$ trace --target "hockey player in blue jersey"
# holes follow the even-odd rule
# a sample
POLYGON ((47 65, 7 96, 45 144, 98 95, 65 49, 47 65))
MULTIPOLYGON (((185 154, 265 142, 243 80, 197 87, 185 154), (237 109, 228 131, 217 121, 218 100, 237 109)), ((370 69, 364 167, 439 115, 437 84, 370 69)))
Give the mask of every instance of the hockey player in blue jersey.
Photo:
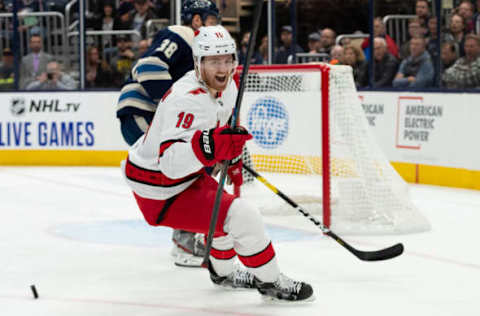
MULTIPOLYGON (((125 141, 131 146, 146 131, 152 120, 157 106, 163 95, 167 92, 171 85, 189 71, 194 69, 194 63, 192 55, 192 44, 195 30, 203 26, 217 25, 219 18, 219 11, 215 4, 208 0, 185 0, 182 6, 182 18, 183 26, 170 26, 159 31, 154 37, 151 45, 145 54, 140 58, 131 71, 130 77, 122 87, 117 107, 117 116, 121 124, 121 132, 125 141)), ((176 257, 175 264, 186 266, 200 266, 205 249, 202 241, 195 234, 185 231, 175 230, 172 237, 175 246, 174 253, 176 257)))

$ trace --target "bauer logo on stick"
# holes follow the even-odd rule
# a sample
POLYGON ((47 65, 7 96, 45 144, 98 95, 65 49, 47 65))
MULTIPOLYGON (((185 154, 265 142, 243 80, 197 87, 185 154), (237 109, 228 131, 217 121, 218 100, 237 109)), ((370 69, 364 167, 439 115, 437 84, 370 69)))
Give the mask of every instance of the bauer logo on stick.
POLYGON ((279 100, 273 97, 269 96, 257 99, 248 112, 248 129, 253 136, 256 144, 265 149, 274 149, 282 145, 288 136, 289 128, 289 120, 288 113, 284 104, 279 100))

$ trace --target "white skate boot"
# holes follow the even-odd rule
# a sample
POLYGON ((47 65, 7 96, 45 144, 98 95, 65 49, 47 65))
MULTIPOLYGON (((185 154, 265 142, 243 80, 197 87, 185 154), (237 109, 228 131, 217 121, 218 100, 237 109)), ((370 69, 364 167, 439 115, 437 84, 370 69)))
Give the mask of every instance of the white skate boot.
POLYGON ((214 284, 222 287, 236 289, 252 289, 256 288, 254 281, 254 275, 248 271, 243 267, 237 264, 234 266, 234 270, 229 275, 225 276, 219 276, 213 268, 211 263, 208 264, 208 269, 210 273, 210 278, 214 284))

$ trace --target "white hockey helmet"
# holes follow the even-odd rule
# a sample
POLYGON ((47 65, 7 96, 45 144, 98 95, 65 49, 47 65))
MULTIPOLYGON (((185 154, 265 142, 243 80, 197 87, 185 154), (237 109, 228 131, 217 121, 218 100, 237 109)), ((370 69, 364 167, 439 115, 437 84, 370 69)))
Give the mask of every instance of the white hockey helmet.
POLYGON ((199 65, 202 59, 202 57, 219 55, 232 54, 236 62, 237 60, 236 43, 227 30, 222 25, 217 25, 213 26, 204 26, 199 28, 195 33, 192 50, 193 54, 193 58, 196 64, 199 65))

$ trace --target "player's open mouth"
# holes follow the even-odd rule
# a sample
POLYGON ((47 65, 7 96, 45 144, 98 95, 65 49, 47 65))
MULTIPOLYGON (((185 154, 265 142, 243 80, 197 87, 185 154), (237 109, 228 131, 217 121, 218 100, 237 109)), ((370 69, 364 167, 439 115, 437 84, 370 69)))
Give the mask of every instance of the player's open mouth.
POLYGON ((228 76, 215 76, 215 79, 220 82, 222 83, 226 81, 227 77, 228 76))

